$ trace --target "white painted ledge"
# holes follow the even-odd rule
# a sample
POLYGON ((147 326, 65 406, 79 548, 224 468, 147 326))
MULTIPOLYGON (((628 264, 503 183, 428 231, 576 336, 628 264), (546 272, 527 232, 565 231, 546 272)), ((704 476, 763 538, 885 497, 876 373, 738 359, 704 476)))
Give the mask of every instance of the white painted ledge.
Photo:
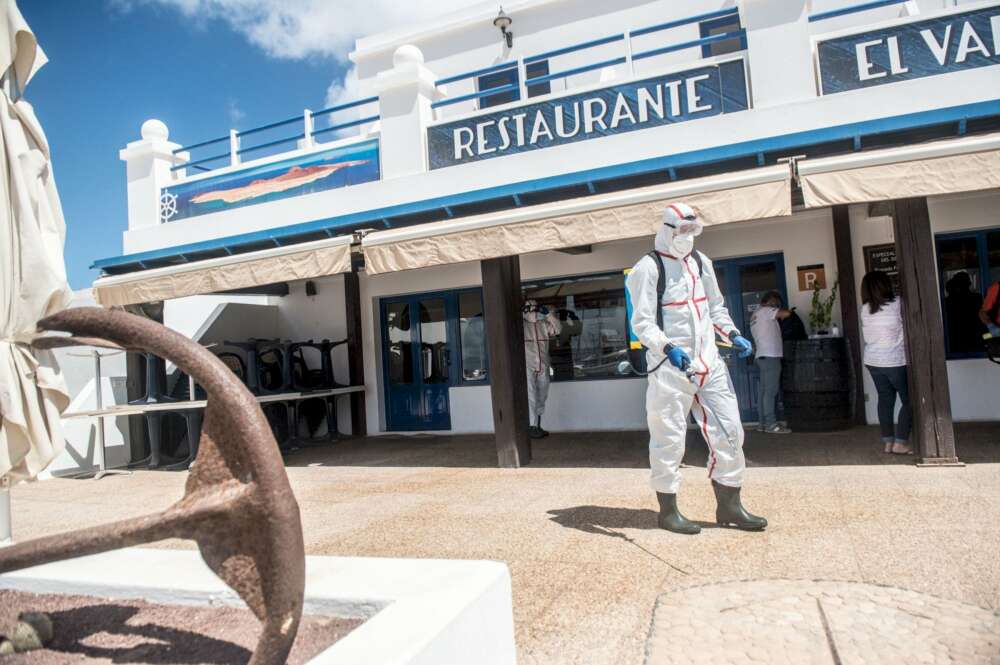
MULTIPOLYGON (((359 627, 309 662, 315 665, 512 665, 516 662, 510 575, 504 563, 486 561, 368 558, 309 556, 306 567, 306 613, 367 619, 359 627)), ((206 567, 197 551, 132 548, 35 567, 0 576, 0 587, 38 593, 63 593, 115 598, 141 598, 157 603, 242 605, 237 596, 206 567)))

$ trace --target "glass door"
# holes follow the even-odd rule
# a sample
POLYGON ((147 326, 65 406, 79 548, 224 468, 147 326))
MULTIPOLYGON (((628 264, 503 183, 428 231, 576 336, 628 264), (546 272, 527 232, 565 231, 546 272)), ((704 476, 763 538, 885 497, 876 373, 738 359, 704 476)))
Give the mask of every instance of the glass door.
MULTIPOLYGON (((749 339, 755 343, 750 332, 750 319, 759 306, 760 299, 767 291, 775 290, 781 293, 783 301, 787 307, 787 294, 783 259, 783 255, 779 253, 767 255, 714 261, 715 272, 728 310, 737 328, 749 339)), ((729 370, 740 406, 741 416, 744 421, 758 421, 759 371, 752 358, 741 360, 731 353, 724 350, 723 355, 729 370)))
POLYGON ((381 310, 387 429, 396 431, 450 429, 450 408, 448 391, 450 386, 451 350, 449 328, 449 311, 454 305, 454 298, 444 295, 430 296, 406 296, 382 299, 381 310))

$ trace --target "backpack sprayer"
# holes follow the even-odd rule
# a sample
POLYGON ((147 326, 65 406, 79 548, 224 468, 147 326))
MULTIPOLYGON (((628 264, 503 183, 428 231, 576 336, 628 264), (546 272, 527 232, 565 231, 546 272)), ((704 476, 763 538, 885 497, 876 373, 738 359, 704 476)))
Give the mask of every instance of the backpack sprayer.
MULTIPOLYGON (((647 377, 661 368, 670 359, 666 355, 653 367, 644 371, 639 370, 636 366, 641 364, 640 358, 644 357, 645 349, 631 327, 631 322, 633 306, 627 287, 625 291, 626 305, 626 328, 628 332, 629 347, 628 351, 629 359, 618 363, 617 372, 622 375, 631 374, 642 377, 647 377)), ((738 448, 737 440, 733 438, 721 419, 713 412, 702 405, 702 412, 711 415, 734 451, 738 448)), ((665 277, 662 265, 654 253, 653 257, 659 269, 658 290, 658 302, 662 302, 665 286, 665 277)), ((689 361, 680 369, 691 383, 697 385, 699 374, 689 361)), ((716 346, 722 349, 731 349, 735 346, 731 342, 716 339, 716 346)), ((657 306, 657 324, 663 330, 663 321, 662 308, 657 306)), ((700 257, 696 255, 700 272, 702 267, 700 257)), ((625 268, 624 272, 626 277, 632 270, 625 268)))

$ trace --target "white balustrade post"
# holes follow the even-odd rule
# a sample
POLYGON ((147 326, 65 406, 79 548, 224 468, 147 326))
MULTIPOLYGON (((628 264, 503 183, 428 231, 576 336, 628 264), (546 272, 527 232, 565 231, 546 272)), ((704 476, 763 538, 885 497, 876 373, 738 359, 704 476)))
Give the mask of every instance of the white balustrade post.
POLYGON ((626 64, 629 76, 634 77, 635 71, 633 56, 633 51, 630 31, 626 31, 624 34, 626 64))
POLYGON ((230 163, 233 167, 240 163, 240 157, 239 153, 240 147, 240 139, 237 130, 231 128, 230 133, 230 138, 229 142, 230 148, 230 163))
POLYGON ((313 146, 314 144, 313 138, 314 124, 312 114, 310 109, 305 109, 303 113, 303 136, 298 145, 299 149, 305 149, 313 146))
POLYGON ((527 82, 527 74, 526 65, 523 58, 517 58, 516 65, 518 74, 519 92, 519 99, 523 101, 528 99, 527 82))
POLYGON ((183 175, 183 170, 171 171, 171 167, 188 160, 188 153, 173 154, 182 147, 168 140, 169 130, 162 121, 151 119, 143 123, 141 130, 141 140, 128 143, 119 153, 119 158, 126 163, 128 214, 129 230, 153 226, 169 220, 169 209, 161 217, 161 189, 183 175))
POLYGON ((431 104, 442 96, 434 84, 435 74, 425 67, 423 55, 419 49, 411 45, 405 45, 398 48, 393 55, 393 68, 379 73, 375 82, 380 118, 382 177, 385 179, 427 171, 426 127, 434 120, 431 104))
POLYGON ((779 105, 815 97, 817 92, 808 19, 811 0, 743 0, 741 13, 746 32, 748 51, 749 78, 753 95, 753 107, 758 108, 779 105))

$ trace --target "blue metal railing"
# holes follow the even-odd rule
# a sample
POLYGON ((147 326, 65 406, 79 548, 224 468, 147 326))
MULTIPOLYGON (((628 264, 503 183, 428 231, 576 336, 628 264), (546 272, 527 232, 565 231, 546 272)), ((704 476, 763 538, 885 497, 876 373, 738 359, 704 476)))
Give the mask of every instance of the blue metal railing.
POLYGON ((713 19, 738 16, 739 12, 737 7, 723 9, 692 16, 638 29, 631 31, 630 36, 634 38, 640 36, 673 28, 713 19))
POLYGON ((228 136, 220 137, 182 147, 172 151, 176 154, 226 142, 231 146, 228 152, 200 158, 170 167, 172 171, 188 168, 192 168, 202 171, 208 171, 224 165, 218 165, 208 168, 205 164, 222 160, 228 160, 230 165, 236 163, 232 156, 240 157, 246 154, 327 134, 378 121, 381 117, 377 114, 353 120, 334 124, 320 130, 311 130, 312 121, 319 117, 377 102, 378 97, 369 97, 337 105, 314 112, 305 112, 301 115, 232 133, 228 136), (259 144, 247 146, 240 145, 240 139, 248 136, 303 122, 303 131, 293 135, 269 140, 259 144))
POLYGON ((625 64, 628 59, 624 56, 605 60, 595 63, 536 77, 525 80, 526 85, 533 85, 590 71, 620 64, 625 64))
POLYGON ((380 115, 373 115, 367 117, 330 126, 321 130, 315 130, 312 132, 312 136, 316 136, 341 130, 364 124, 370 123, 380 120, 380 115))
POLYGON ((629 54, 631 39, 638 37, 709 20, 739 17, 739 7, 731 7, 686 17, 622 33, 607 36, 525 57, 519 61, 511 61, 447 77, 436 81, 437 86, 471 79, 476 80, 485 75, 501 72, 510 72, 511 76, 507 81, 498 81, 495 86, 433 102, 432 109, 509 92, 515 93, 514 100, 519 100, 529 87, 607 67, 628 64, 633 61, 706 45, 731 39, 740 39, 742 48, 746 49, 745 30, 741 29, 629 54), (521 73, 530 64, 548 61, 555 57, 617 42, 624 42, 628 44, 625 55, 606 59, 556 72, 552 72, 528 78, 520 83, 521 73))
POLYGON ((855 5, 813 14, 808 17, 808 22, 816 22, 841 16, 894 5, 903 4, 909 0, 873 0, 871 1, 862 3, 855 5))
POLYGON ((518 63, 514 60, 480 69, 437 80, 435 83, 436 86, 471 78, 516 68, 518 63))
POLYGON ((338 111, 345 110, 368 104, 377 102, 378 98, 374 96, 365 98, 327 108, 319 111, 314 112, 311 114, 313 118, 324 115, 330 114, 338 111))
POLYGON ((713 35, 682 43, 649 50, 637 53, 633 53, 632 59, 637 60, 656 56, 668 53, 709 44, 735 38, 745 39, 745 30, 742 29, 734 31, 713 35))
POLYGON ((623 33, 614 35, 546 52, 523 58, 526 64, 547 59, 561 55, 617 41, 624 40, 626 34, 623 33))

